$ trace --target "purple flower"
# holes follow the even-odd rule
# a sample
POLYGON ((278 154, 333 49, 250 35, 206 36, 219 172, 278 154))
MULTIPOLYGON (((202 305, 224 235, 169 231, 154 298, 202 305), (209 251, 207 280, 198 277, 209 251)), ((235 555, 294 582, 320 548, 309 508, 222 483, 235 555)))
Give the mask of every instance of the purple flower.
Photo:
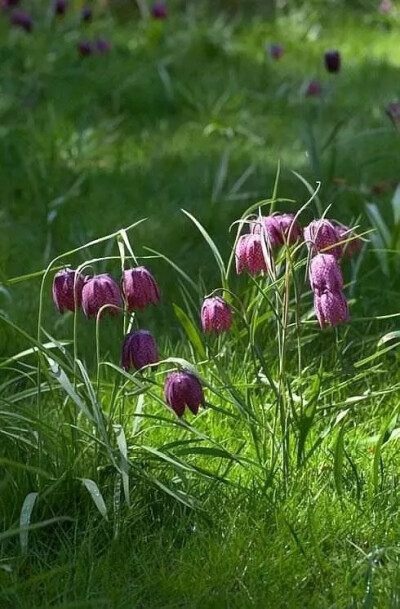
POLYGON ((225 331, 229 331, 232 323, 232 314, 231 309, 225 300, 219 297, 209 297, 204 300, 201 311, 201 317, 202 327, 204 332, 214 332, 218 334, 225 331))
POLYGON ((342 250, 341 246, 332 247, 338 242, 338 237, 335 226, 328 220, 324 218, 312 221, 308 226, 304 228, 304 239, 312 255, 320 252, 325 249, 327 254, 331 254, 337 258, 341 257, 342 250))
POLYGON ((55 0, 54 5, 54 11, 57 16, 64 16, 67 8, 67 4, 66 0, 55 0))
POLYGON ((165 400, 178 416, 182 418, 186 405, 196 416, 200 405, 204 405, 204 396, 202 387, 197 377, 187 371, 182 371, 169 374, 165 380, 164 391, 165 400))
POLYGON ((79 274, 75 270, 69 269, 58 271, 54 277, 52 289, 53 300, 59 312, 63 313, 65 309, 73 312, 81 307, 82 297, 82 290, 85 283, 89 278, 79 274))
POLYGON ((245 234, 240 237, 237 243, 235 252, 236 266, 237 273, 240 274, 243 270, 247 270, 252 275, 262 271, 267 271, 267 265, 264 256, 262 244, 262 236, 259 234, 245 234))
POLYGON ((322 91, 322 86, 320 82, 316 80, 311 80, 313 81, 310 81, 306 89, 306 96, 311 97, 317 97, 321 95, 322 91))
POLYGON ((83 40, 78 43, 77 48, 79 53, 82 57, 86 57, 91 55, 93 52, 93 47, 91 43, 89 41, 83 40))
POLYGON ((325 66, 328 72, 335 73, 339 72, 341 65, 341 59, 339 51, 335 50, 331 50, 326 52, 324 56, 325 66))
POLYGON ((253 221, 250 226, 250 229, 253 234, 262 234, 264 232, 271 246, 283 245, 285 243, 292 244, 302 237, 302 229, 293 214, 281 214, 277 214, 268 216, 262 216, 253 221))
POLYGON ((153 276, 148 269, 143 266, 128 270, 123 271, 122 280, 122 290, 128 311, 133 311, 137 309, 142 309, 151 304, 157 305, 160 299, 160 290, 153 276))
POLYGON ((13 26, 20 27, 26 31, 26 32, 31 33, 33 26, 33 22, 31 17, 27 13, 17 10, 19 11, 14 11, 11 15, 10 19, 13 26))
POLYGON ((348 258, 352 257, 360 251, 362 243, 360 238, 355 235, 353 230, 345 225, 340 225, 336 227, 337 239, 340 243, 342 241, 347 243, 341 243, 342 256, 348 258))
POLYGON ((269 47, 269 51, 271 58, 275 60, 279 60, 284 54, 284 48, 282 45, 278 44, 271 44, 269 47))
POLYGON ((150 364, 156 363, 159 361, 156 343, 151 333, 145 330, 139 330, 128 334, 127 334, 124 340, 122 350, 122 362, 121 364, 124 370, 128 370, 134 368, 138 370, 150 364))
POLYGON ((382 1, 379 6, 379 11, 383 14, 389 14, 392 10, 393 6, 391 1, 390 3, 390 0, 382 0, 382 1))
POLYGON ((153 6, 151 10, 151 13, 154 19, 158 19, 162 20, 167 18, 167 10, 166 5, 160 2, 158 2, 153 5, 153 6))
POLYGON ((96 43, 96 48, 99 53, 106 53, 110 51, 111 49, 111 45, 107 40, 103 39, 99 39, 96 43))
POLYGON ((2 0, 0 3, 0 7, 4 7, 6 9, 15 6, 19 4, 20 0, 2 0))
POLYGON ((323 328, 327 325, 334 327, 341 323, 348 322, 350 320, 348 306, 344 294, 340 291, 336 291, 332 292, 327 290, 320 295, 316 293, 314 297, 314 306, 316 315, 321 328, 323 328))
POLYGON ((309 272, 309 277, 312 290, 317 294, 320 295, 327 290, 334 292, 342 290, 343 286, 343 277, 337 260, 332 254, 318 254, 313 258, 311 260, 309 272))
POLYGON ((82 8, 81 17, 84 22, 87 22, 91 20, 92 18, 92 10, 90 6, 85 6, 82 8))
POLYGON ((120 290, 114 279, 108 274, 101 274, 95 276, 86 282, 82 290, 82 308, 85 314, 89 318, 96 317, 100 310, 107 305, 101 315, 106 312, 113 316, 117 315, 122 306, 122 300, 120 290))
POLYGON ((400 125, 400 102, 393 102, 389 104, 388 105, 385 110, 387 115, 392 121, 394 125, 396 127, 400 125))

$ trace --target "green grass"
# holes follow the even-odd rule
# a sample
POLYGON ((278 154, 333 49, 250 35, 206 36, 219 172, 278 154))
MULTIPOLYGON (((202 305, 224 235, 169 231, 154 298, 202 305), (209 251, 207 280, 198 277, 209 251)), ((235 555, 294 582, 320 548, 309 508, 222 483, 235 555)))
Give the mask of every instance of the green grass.
POLYGON ((399 255, 373 251, 399 248, 399 217, 392 200, 399 167, 399 135, 384 114, 384 106, 397 98, 396 80, 400 62, 397 18, 337 7, 334 12, 311 7, 281 12, 270 22, 254 9, 235 14, 189 3, 161 24, 118 13, 99 15, 86 30, 70 17, 60 24, 38 23, 33 37, 10 30, 4 18, 0 23, 0 145, 1 149, 0 332, 0 605, 1 609, 87 608, 206 609, 256 607, 335 609, 400 607, 398 452, 399 373, 398 316, 399 255), (220 339, 204 338, 195 332, 202 297, 221 285, 218 267, 203 237, 181 208, 190 212, 202 223, 227 261, 236 237, 228 227, 258 200, 271 197, 280 161, 279 196, 293 201, 278 206, 283 211, 297 211, 309 198, 308 186, 292 172, 299 172, 312 187, 321 180, 321 190, 300 217, 305 224, 330 205, 328 216, 360 225, 360 232, 378 228, 358 262, 342 264, 353 321, 348 325, 321 333, 315 323, 303 256, 294 263, 281 252, 278 282, 230 277, 226 280, 244 304, 245 320, 237 312, 232 333, 220 339), (155 332, 162 358, 184 358, 204 380, 208 407, 197 417, 178 421, 162 402, 162 386, 166 371, 180 363, 166 360, 154 374, 124 376, 118 368, 123 322, 108 319, 100 324, 98 367, 95 325, 78 316, 75 348, 57 343, 73 339, 74 315, 57 315, 50 297, 52 270, 44 284, 40 344, 36 339, 41 270, 64 252, 75 250, 62 260, 74 266, 96 257, 95 272, 121 273, 120 251, 115 237, 84 248, 85 244, 148 217, 128 234, 136 256, 153 270, 162 288, 162 305, 138 314, 138 324, 155 332), (109 36, 114 45, 109 55, 78 60, 75 45, 80 36, 109 36), (325 48, 340 48, 344 66, 339 76, 324 74, 322 57, 325 48), (284 43, 287 53, 277 64, 267 60, 263 46, 267 41, 284 43), (320 78, 324 86, 323 99, 305 99, 304 88, 310 78, 320 78), (195 287, 166 261, 145 248, 159 251, 191 277, 195 287), (384 194, 374 194, 374 185, 390 183, 384 194), (186 313, 186 321, 179 320, 174 303, 186 313), (39 354, 18 354, 34 346, 39 354), (288 324, 284 315, 284 299, 289 305, 288 324))

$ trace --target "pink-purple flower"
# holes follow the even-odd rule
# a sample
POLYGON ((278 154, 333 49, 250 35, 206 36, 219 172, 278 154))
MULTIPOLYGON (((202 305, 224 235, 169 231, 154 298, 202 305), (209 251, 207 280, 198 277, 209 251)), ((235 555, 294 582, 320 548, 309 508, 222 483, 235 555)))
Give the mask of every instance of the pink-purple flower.
POLYGON ((73 312, 81 307, 82 297, 82 292, 85 282, 91 278, 78 274, 75 270, 69 269, 65 269, 57 272, 53 279, 52 292, 53 300, 58 311, 62 314, 66 309, 73 312))
POLYGON ((122 290, 128 311, 133 311, 137 309, 142 309, 151 304, 158 304, 160 297, 160 291, 156 281, 151 273, 147 268, 141 266, 133 269, 123 271, 122 280, 122 290))
POLYGON ((400 102, 393 102, 388 104, 385 110, 387 115, 391 120, 396 128, 400 125, 400 102))
POLYGON ((309 97, 318 97, 321 95, 322 91, 322 87, 321 83, 317 80, 311 80, 308 84, 306 90, 306 96, 309 97))
POLYGON ((155 364, 159 361, 157 348, 155 340, 151 333, 145 330, 139 330, 127 334, 123 342, 121 364, 124 370, 128 371, 133 368, 139 370, 151 364, 155 364))
POLYGON ((336 226, 337 238, 338 241, 341 242, 342 256, 346 258, 352 257, 356 254, 361 250, 362 243, 360 238, 356 236, 352 228, 342 225, 336 226))
POLYGON ((31 17, 26 12, 17 10, 12 12, 10 19, 12 25, 24 29, 27 33, 31 33, 33 28, 33 22, 31 17))
POLYGON ((154 19, 157 19, 162 20, 167 18, 167 9, 165 4, 161 2, 157 2, 152 6, 151 13, 154 19))
POLYGON ((78 51, 81 56, 81 57, 85 57, 89 56, 93 54, 93 46, 90 41, 84 40, 83 40, 78 43, 77 47, 78 51))
POLYGON ((54 11, 57 16, 64 16, 66 12, 67 6, 67 1, 65 0, 55 0, 54 3, 54 11))
POLYGON ((331 50, 326 52, 324 56, 325 66, 328 72, 335 73, 339 72, 341 65, 341 57, 339 51, 335 50, 331 50))
POLYGON ((82 308, 85 314, 89 318, 96 317, 100 311, 104 307, 101 315, 107 313, 114 316, 118 314, 122 306, 122 300, 119 287, 115 280, 108 274, 101 274, 95 276, 86 282, 82 290, 82 308))
POLYGON ((319 294, 315 292, 314 299, 314 306, 316 315, 321 328, 328 326, 334 327, 341 323, 345 323, 349 321, 349 312, 347 302, 341 290, 332 292, 327 290, 319 294))
POLYGON ((279 60, 284 54, 284 48, 282 45, 278 44, 271 44, 269 47, 269 51, 271 58, 275 60, 279 60))
POLYGON ((92 11, 91 7, 86 5, 82 9, 81 15, 82 21, 87 22, 91 20, 92 18, 92 11))
POLYGON ((262 243, 262 235, 258 234, 245 234, 240 237, 237 243, 235 252, 236 270, 238 274, 246 270, 252 275, 268 270, 267 264, 265 260, 262 243))
POLYGON ((341 257, 342 250, 341 246, 337 246, 338 236, 336 229, 332 222, 324 218, 323 218, 312 221, 307 227, 304 228, 304 239, 312 255, 314 255, 322 251, 331 254, 337 258, 341 257))
POLYGON ((200 405, 204 405, 204 396, 202 387, 198 378, 193 374, 185 370, 179 372, 175 372, 168 375, 165 381, 164 390, 165 401, 174 411, 179 417, 183 416, 186 406, 196 415, 200 405))
POLYGON ((343 290, 343 277, 337 260, 332 254, 318 254, 311 259, 309 273, 310 284, 313 291, 318 294, 328 290, 332 292, 343 290))
POLYGON ((98 39, 96 42, 96 50, 100 53, 102 54, 107 53, 111 50, 111 46, 110 42, 104 39, 98 39))
POLYGON ((251 222, 250 229, 253 234, 264 234, 267 240, 271 246, 277 246, 285 244, 283 243, 293 244, 302 237, 302 229, 300 225, 293 214, 284 214, 278 213, 268 216, 261 216, 251 222))
POLYGON ((204 300, 201 311, 201 316, 202 328, 204 332, 213 332, 218 333, 229 331, 232 323, 232 312, 230 307, 224 299, 219 297, 209 297, 204 300))

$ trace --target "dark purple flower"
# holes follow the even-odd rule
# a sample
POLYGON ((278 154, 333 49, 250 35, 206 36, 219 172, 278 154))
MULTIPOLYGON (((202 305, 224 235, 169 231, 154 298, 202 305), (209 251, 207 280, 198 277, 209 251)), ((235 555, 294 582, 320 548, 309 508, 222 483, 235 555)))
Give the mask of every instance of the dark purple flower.
POLYGON ((106 307, 101 315, 106 312, 114 316, 118 314, 122 306, 122 300, 119 287, 115 280, 108 274, 101 274, 95 276, 86 282, 82 290, 82 308, 85 314, 89 318, 96 317, 100 310, 104 307, 106 307))
POLYGON ((284 54, 284 48, 282 45, 278 44, 271 44, 269 47, 269 51, 271 58, 275 60, 279 60, 284 54))
POLYGON ((321 95, 322 91, 322 86, 320 82, 316 80, 311 80, 313 81, 310 81, 306 89, 306 96, 311 97, 318 97, 321 95))
POLYGON ((353 230, 349 227, 343 225, 335 226, 337 234, 337 240, 340 242, 346 242, 341 244, 342 256, 348 258, 352 257, 356 254, 361 250, 362 243, 360 238, 356 236, 353 230))
POLYGON ((219 297, 209 297, 204 300, 201 311, 201 317, 202 327, 204 332, 211 332, 220 333, 225 331, 229 331, 232 323, 232 315, 231 308, 225 300, 219 297))
POLYGON ((73 312, 81 307, 82 297, 82 290, 87 279, 85 276, 78 274, 75 270, 69 269, 61 270, 54 275, 52 290, 53 300, 59 312, 63 313, 65 309, 73 312))
POLYGON ((92 18, 92 10, 90 6, 84 6, 81 13, 81 17, 84 22, 87 22, 91 20, 92 18))
POLYGON ((267 216, 262 216, 253 221, 252 221, 250 229, 253 234, 261 234, 264 232, 271 246, 283 245, 284 243, 293 244, 298 240, 302 238, 302 229, 293 214, 278 214, 267 216))
POLYGON ((182 371, 169 374, 166 379, 164 387, 164 395, 167 403, 179 417, 183 416, 186 405, 196 416, 200 405, 204 405, 204 396, 202 387, 197 377, 187 371, 182 371))
POLYGON ((328 72, 335 73, 339 72, 341 65, 341 59, 339 51, 335 50, 331 50, 326 52, 324 56, 325 66, 328 72))
POLYGON ((143 266, 128 270, 123 271, 122 280, 122 290, 128 311, 133 311, 137 309, 142 309, 151 304, 158 304, 160 297, 160 290, 153 276, 147 268, 143 266))
POLYGON ((31 16, 26 13, 22 11, 16 10, 11 15, 10 19, 13 26, 20 27, 26 31, 26 32, 31 33, 33 28, 33 22, 31 16))
POLYGON ((128 370, 134 368, 138 370, 150 364, 156 363, 159 361, 156 343, 151 333, 145 330, 140 330, 127 334, 124 340, 122 350, 122 366, 124 370, 128 370))
POLYGON ((111 49, 111 45, 107 40, 103 39, 98 39, 96 43, 96 48, 99 53, 106 53, 110 51, 111 49))
POLYGON ((167 10, 166 5, 160 2, 156 2, 153 6, 151 10, 151 13, 154 19, 166 19, 167 17, 167 10))
POLYGON ((64 16, 67 8, 67 1, 65 0, 55 0, 54 3, 54 11, 57 16, 64 16))
POLYGON ((343 277, 337 260, 332 254, 318 254, 311 260, 309 274, 310 284, 313 291, 319 295, 326 290, 333 292, 342 290, 343 286, 343 277))
POLYGON ((347 322, 350 320, 348 306, 344 294, 340 291, 332 292, 327 290, 321 294, 315 294, 314 299, 314 306, 316 315, 321 328, 323 328, 328 325, 333 327, 338 325, 338 324, 347 322))
POLYGON ((392 121, 394 125, 394 126, 398 127, 400 124, 400 102, 393 102, 387 105, 386 110, 385 110, 387 115, 392 121))
POLYGON ((93 47, 91 43, 89 41, 83 40, 78 43, 77 48, 79 53, 82 57, 86 57, 91 55, 93 52, 93 47))
POLYGON ((267 264, 265 260, 262 243, 262 236, 259 234, 245 234, 240 237, 237 243, 235 252, 236 268, 237 273, 239 274, 244 270, 246 270, 253 275, 259 272, 268 270, 267 264))
POLYGON ((337 258, 341 257, 342 250, 341 246, 334 247, 338 241, 338 237, 335 226, 328 220, 324 218, 312 221, 308 226, 304 228, 304 239, 312 255, 314 255, 324 250, 326 253, 331 254, 337 258))
POLYGON ((10 8, 19 4, 20 0, 1 0, 0 5, 0 7, 6 9, 10 8))

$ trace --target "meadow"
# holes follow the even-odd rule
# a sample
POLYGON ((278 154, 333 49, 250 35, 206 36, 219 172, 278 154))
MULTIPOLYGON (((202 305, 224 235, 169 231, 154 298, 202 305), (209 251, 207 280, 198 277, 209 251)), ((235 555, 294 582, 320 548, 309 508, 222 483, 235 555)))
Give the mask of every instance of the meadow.
POLYGON ((400 154, 399 123, 387 116, 387 105, 398 101, 400 6, 383 12, 375 2, 280 2, 273 12, 267 2, 169 1, 166 18, 154 18, 143 3, 92 4, 92 19, 82 20, 82 4, 70 2, 64 15, 55 16, 52 4, 22 1, 20 7, 33 16, 32 32, 10 25, 11 8, 0 12, 0 193, 0 520, 0 608, 215 609, 258 608, 373 609, 400 607, 400 565, 399 422, 400 154), (123 272, 141 265, 151 270, 162 294, 143 310, 125 304, 121 314, 89 316, 83 287, 81 312, 76 294, 69 311, 59 312, 52 297, 54 274, 69 266, 87 275, 110 273, 118 283, 123 272), (350 318, 319 325, 313 305, 319 293, 307 275, 314 253, 302 229, 322 216, 349 227, 339 259, 350 318), (239 237, 276 212, 296 214, 300 238, 289 233, 273 244, 262 234, 262 273, 253 272, 252 250, 237 274, 239 237), (183 369, 200 382, 205 403, 179 416, 174 393, 163 390, 166 377, 183 369), (146 329, 157 342, 158 360, 142 368, 120 354, 126 333, 146 329), (206 297, 224 297, 232 317, 223 332, 202 332, 201 307, 206 297), (324 52, 338 48, 343 64, 336 74, 324 67, 324 52), (271 57, 271 44, 283 46, 280 59, 271 57), (321 85, 318 95, 307 94, 310 81, 321 85), (358 245, 351 257, 345 255, 354 238, 358 245))

